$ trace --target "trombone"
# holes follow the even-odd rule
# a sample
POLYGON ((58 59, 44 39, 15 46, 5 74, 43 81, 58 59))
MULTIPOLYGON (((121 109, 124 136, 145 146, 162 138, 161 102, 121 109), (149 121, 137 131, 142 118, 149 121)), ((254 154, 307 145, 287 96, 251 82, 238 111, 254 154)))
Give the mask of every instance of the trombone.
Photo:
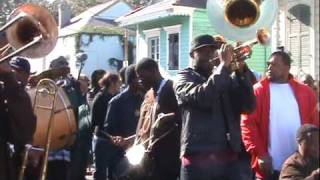
MULTIPOLYGON (((34 99, 34 103, 33 108, 34 106, 35 111, 42 109, 43 110, 47 110, 49 113, 48 129, 46 137, 46 142, 45 146, 43 164, 41 168, 41 173, 40 180, 45 180, 46 178, 48 157, 51 143, 52 135, 52 129, 54 125, 54 123, 55 105, 57 101, 58 87, 54 81, 50 79, 42 79, 37 85, 37 86, 34 99), (46 95, 51 100, 51 104, 47 105, 43 105, 39 104, 38 99, 39 96, 43 96, 46 95)), ((24 166, 22 166, 22 169, 24 169, 24 166)))
MULTIPOLYGON (((44 150, 44 156, 41 168, 40 180, 45 180, 47 172, 47 166, 48 158, 52 137, 52 132, 54 124, 55 105, 57 104, 58 87, 54 81, 46 78, 39 81, 36 88, 34 100, 33 104, 34 112, 36 112, 40 110, 43 111, 48 111, 48 124, 47 128, 48 128, 46 135, 46 142, 43 152, 44 150), (50 104, 42 104, 38 101, 40 96, 44 96, 50 100, 50 104)), ((30 149, 37 149, 42 151, 42 149, 36 148, 32 148, 32 146, 33 145, 27 144, 24 151, 22 164, 21 167, 19 174, 19 180, 23 180, 24 178, 25 169, 26 169, 28 161, 28 156, 30 149)))

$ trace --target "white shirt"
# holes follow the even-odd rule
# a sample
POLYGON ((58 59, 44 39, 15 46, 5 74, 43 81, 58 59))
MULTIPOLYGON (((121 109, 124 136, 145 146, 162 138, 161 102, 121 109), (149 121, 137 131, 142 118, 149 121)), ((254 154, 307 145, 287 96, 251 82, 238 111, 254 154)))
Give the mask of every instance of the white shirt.
POLYGON ((281 170, 282 165, 287 158, 297 149, 296 138, 296 133, 301 124, 301 122, 298 105, 292 89, 288 83, 282 84, 270 83, 270 104, 269 141, 269 153, 272 157, 274 170, 281 170))

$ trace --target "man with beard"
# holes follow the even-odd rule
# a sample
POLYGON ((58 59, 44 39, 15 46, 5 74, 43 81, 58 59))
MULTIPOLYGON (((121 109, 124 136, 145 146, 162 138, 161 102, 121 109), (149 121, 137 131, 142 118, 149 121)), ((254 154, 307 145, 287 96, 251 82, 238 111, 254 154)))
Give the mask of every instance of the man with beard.
POLYGON ((274 51, 268 60, 267 77, 262 80, 258 83, 254 85, 254 92, 256 96, 257 109, 252 113, 243 115, 241 124, 243 141, 247 151, 251 154, 252 162, 252 168, 255 172, 258 179, 278 179, 279 172, 283 163, 296 149, 295 136, 297 130, 302 124, 309 123, 319 126, 317 105, 317 102, 314 91, 306 85, 295 80, 290 73, 291 59, 287 52, 281 51, 274 51))
POLYGON ((182 116, 181 149, 180 148, 181 166, 181 180, 200 180, 223 179, 229 180, 242 179, 241 175, 242 167, 239 162, 239 155, 241 147, 240 114, 252 112, 255 107, 253 90, 248 78, 243 70, 231 71, 231 63, 233 59, 233 47, 218 40, 209 35, 202 35, 197 37, 192 41, 190 55, 193 60, 193 67, 185 69, 178 73, 174 87, 182 116), (213 61, 217 59, 218 63, 213 61), (214 65, 218 66, 213 69, 214 65))

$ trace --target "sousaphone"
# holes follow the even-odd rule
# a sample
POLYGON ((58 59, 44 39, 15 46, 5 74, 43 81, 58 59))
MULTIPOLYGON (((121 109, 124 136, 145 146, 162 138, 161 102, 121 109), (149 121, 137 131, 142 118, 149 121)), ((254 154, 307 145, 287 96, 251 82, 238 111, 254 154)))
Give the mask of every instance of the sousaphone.
POLYGON ((8 21, 5 25, 0 28, 0 33, 5 33, 4 37, 1 36, 0 42, 9 42, 1 47, 0 48, 0 63, 9 60, 14 56, 19 55, 30 58, 39 58, 45 56, 50 53, 53 49, 55 47, 58 35, 58 30, 56 22, 53 16, 44 8, 34 4, 26 3, 16 8, 9 16, 8 21))
POLYGON ((256 33, 257 33, 259 29, 269 29, 272 25, 277 15, 278 9, 278 0, 208 0, 207 5, 208 17, 210 22, 217 33, 222 35, 229 40, 242 42, 250 40, 256 37, 256 33))

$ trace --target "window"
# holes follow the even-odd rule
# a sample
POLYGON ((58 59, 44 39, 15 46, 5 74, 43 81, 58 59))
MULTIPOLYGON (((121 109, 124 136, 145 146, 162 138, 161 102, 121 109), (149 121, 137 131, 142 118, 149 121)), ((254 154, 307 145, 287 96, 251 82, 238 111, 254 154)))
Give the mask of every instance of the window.
POLYGON ((150 57, 158 62, 159 62, 159 37, 151 37, 153 38, 149 38, 148 41, 148 57, 150 57))
POLYGON ((158 62, 159 62, 160 56, 160 28, 154 28, 156 29, 152 29, 144 30, 143 33, 145 34, 145 38, 147 45, 148 49, 148 53, 147 56, 151 58, 152 58, 158 62))
POLYGON ((286 20, 287 24, 286 27, 287 37, 286 41, 288 49, 291 53, 291 57, 293 61, 291 71, 298 76, 304 72, 310 72, 311 55, 310 42, 310 24, 311 20, 310 13, 310 6, 305 5, 301 4, 298 4, 289 9, 286 20))
POLYGON ((164 29, 167 33, 167 40, 168 38, 167 47, 167 56, 168 62, 167 60, 168 66, 167 70, 179 70, 180 48, 180 37, 181 25, 176 25, 172 26, 164 27, 164 29))
POLYGON ((173 34, 169 34, 168 44, 169 48, 168 58, 168 69, 171 70, 178 70, 179 68, 179 33, 175 33, 173 34))

